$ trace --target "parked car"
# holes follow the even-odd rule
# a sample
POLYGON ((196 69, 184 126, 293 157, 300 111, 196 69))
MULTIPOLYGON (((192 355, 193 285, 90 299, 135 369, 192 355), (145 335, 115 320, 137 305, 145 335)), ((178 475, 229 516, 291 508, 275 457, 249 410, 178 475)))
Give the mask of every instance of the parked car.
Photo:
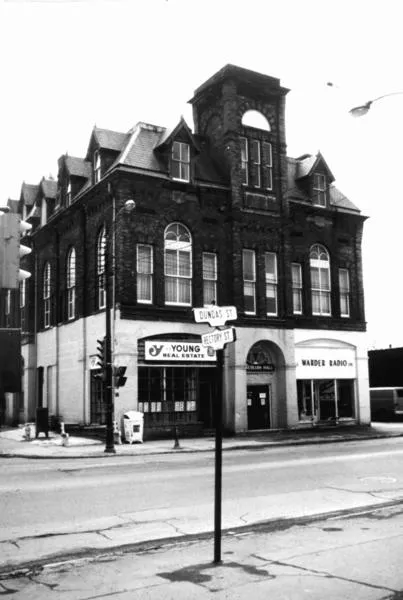
POLYGON ((371 419, 374 420, 393 420, 400 416, 403 416, 403 387, 380 387, 378 388, 370 388, 370 397, 371 419))

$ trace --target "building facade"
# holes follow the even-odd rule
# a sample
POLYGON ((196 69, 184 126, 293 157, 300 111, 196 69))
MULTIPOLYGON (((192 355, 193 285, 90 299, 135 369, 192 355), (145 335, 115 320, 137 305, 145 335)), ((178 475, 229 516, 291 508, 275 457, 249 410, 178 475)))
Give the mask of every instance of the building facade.
POLYGON ((383 349, 376 349, 368 351, 369 363, 369 379, 370 387, 403 387, 403 347, 394 348, 390 347, 383 349))
POLYGON ((311 426, 329 422, 370 423, 361 246, 364 216, 334 185, 334 177, 322 154, 290 158, 286 154, 285 101, 287 92, 278 79, 227 64, 196 90, 192 100, 194 123, 193 132, 183 118, 172 130, 141 122, 126 133, 94 128, 84 158, 61 156, 57 181, 44 179, 37 185, 23 184, 17 209, 33 224, 29 270, 34 273, 21 290, 19 303, 22 317, 24 372, 21 420, 32 419, 36 406, 48 406, 49 412, 69 424, 103 424, 106 420, 96 355, 97 341, 105 335, 106 276, 109 272, 114 365, 126 367, 127 384, 115 391, 115 415, 118 422, 127 410, 143 411, 146 436, 160 435, 176 424, 196 433, 213 428, 219 374, 215 352, 201 345, 201 336, 210 330, 208 324, 195 322, 193 308, 212 305, 237 307, 236 341, 225 346, 223 372, 224 422, 227 431, 311 426))

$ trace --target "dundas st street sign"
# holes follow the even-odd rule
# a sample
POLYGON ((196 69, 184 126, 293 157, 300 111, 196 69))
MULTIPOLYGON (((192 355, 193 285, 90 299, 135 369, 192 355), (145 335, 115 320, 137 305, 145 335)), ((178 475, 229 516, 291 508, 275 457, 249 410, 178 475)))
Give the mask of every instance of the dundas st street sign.
MULTIPOLYGON (((237 317, 237 311, 235 306, 222 306, 211 305, 200 308, 193 309, 195 321, 198 323, 209 323, 210 326, 215 327, 220 327, 224 326, 227 320, 235 320, 237 317)), ((214 329, 207 333, 201 336, 202 344, 205 347, 209 347, 215 350, 219 350, 223 349, 226 343, 234 342, 236 339, 236 331, 234 327, 228 327, 224 329, 214 329)))
POLYGON ((225 325, 226 321, 231 320, 237 320, 237 311, 235 306, 221 306, 210 305, 205 307, 193 309, 194 313, 195 323, 209 323, 210 326, 214 327, 221 326, 225 325))

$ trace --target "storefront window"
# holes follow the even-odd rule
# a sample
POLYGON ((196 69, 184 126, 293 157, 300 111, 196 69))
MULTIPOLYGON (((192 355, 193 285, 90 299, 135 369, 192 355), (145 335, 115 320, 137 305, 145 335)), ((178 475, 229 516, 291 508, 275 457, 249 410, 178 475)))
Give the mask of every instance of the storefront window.
POLYGON ((155 420, 170 422, 175 420, 175 413, 183 414, 187 420, 201 420, 207 427, 211 426, 213 417, 212 412, 216 374, 214 368, 178 367, 145 367, 139 367, 138 392, 139 410, 145 413, 159 413, 160 416, 155 415, 155 420))
POLYGON ((350 419, 355 417, 354 384, 354 379, 342 379, 336 380, 330 379, 314 380, 297 380, 298 408, 299 416, 299 420, 331 421, 337 419, 350 419))
POLYGON ((297 383, 298 403, 299 419, 302 420, 312 419, 313 413, 312 390, 312 384, 311 380, 298 380, 297 383))

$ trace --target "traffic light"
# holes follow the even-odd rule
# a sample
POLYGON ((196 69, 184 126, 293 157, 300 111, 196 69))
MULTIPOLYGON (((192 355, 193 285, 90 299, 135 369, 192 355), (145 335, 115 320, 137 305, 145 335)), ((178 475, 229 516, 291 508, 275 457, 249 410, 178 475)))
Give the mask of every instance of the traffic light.
POLYGON ((96 355, 98 360, 98 365, 101 369, 105 369, 106 365, 106 355, 105 351, 106 339, 105 337, 97 340, 97 351, 96 355))
POLYGON ((32 225, 21 219, 21 215, 14 213, 7 213, 0 209, 0 288, 15 289, 19 287, 19 282, 30 277, 31 273, 20 268, 20 259, 25 256, 31 253, 31 248, 20 243, 20 238, 25 236, 28 231, 32 229, 32 225))
POLYGON ((114 370, 114 386, 115 388, 122 387, 124 386, 128 378, 124 376, 127 368, 126 366, 121 366, 119 367, 115 367, 114 370))

